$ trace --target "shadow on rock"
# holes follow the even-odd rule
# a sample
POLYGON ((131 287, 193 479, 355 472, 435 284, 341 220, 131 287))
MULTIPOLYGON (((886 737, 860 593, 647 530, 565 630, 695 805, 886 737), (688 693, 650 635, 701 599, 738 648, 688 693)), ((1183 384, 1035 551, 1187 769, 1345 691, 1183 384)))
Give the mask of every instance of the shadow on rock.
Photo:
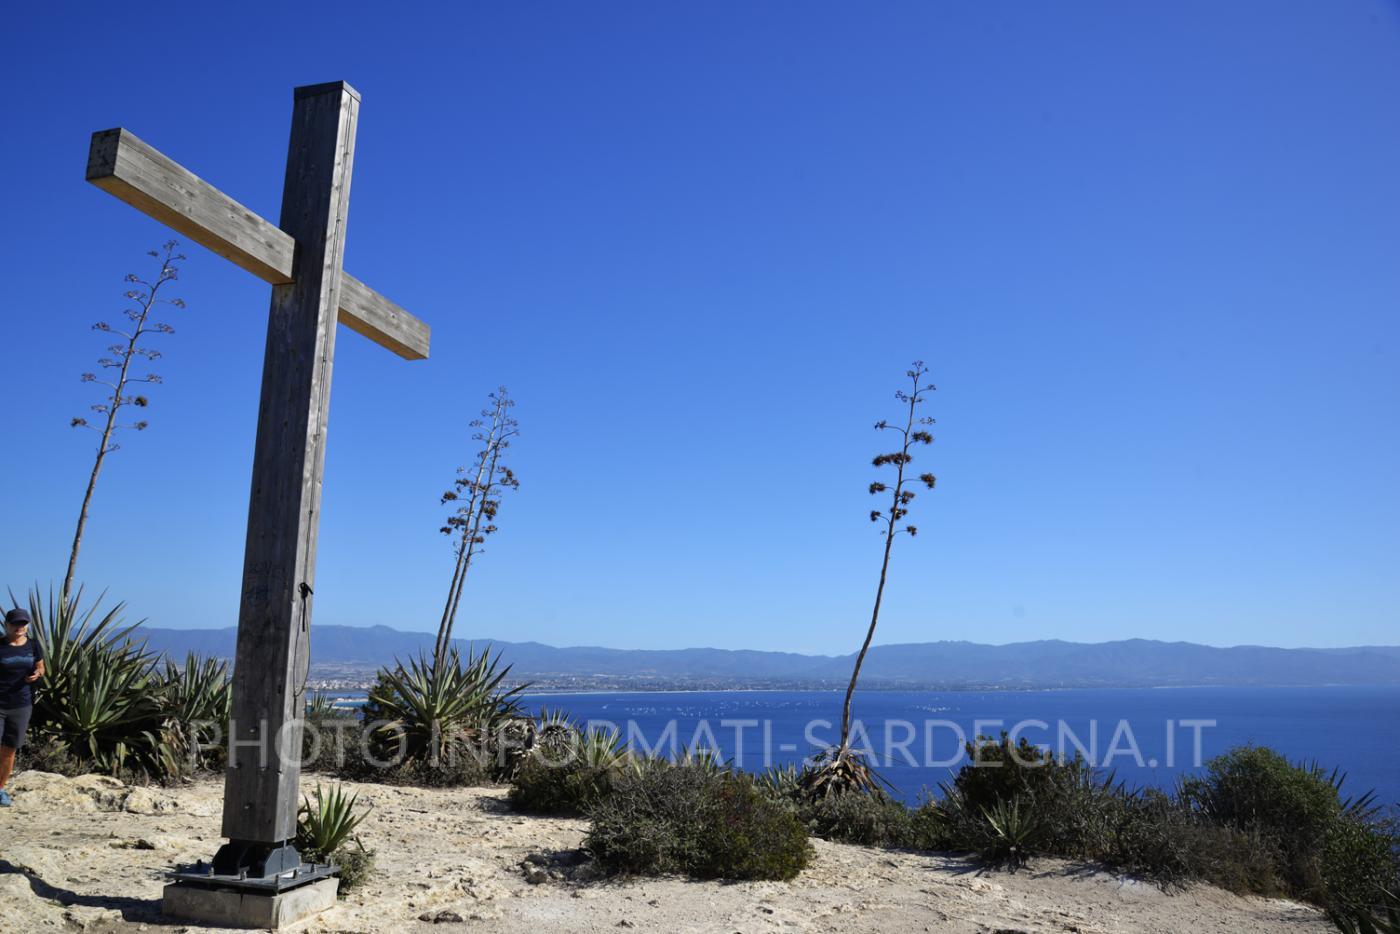
POLYGON ((153 922, 160 919, 160 900, 115 896, 84 895, 48 883, 31 870, 0 859, 0 875, 15 874, 23 876, 36 897, 56 902, 67 908, 85 908, 118 912, 123 920, 129 922, 153 922))

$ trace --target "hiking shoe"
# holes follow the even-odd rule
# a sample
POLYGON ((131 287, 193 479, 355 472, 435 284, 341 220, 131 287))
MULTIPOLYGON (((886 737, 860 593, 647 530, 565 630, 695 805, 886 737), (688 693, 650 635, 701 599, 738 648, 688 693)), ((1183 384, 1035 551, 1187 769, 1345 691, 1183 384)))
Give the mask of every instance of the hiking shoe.
POLYGON ((12 798, 5 790, 0 790, 0 807, 10 807, 14 803, 12 798))

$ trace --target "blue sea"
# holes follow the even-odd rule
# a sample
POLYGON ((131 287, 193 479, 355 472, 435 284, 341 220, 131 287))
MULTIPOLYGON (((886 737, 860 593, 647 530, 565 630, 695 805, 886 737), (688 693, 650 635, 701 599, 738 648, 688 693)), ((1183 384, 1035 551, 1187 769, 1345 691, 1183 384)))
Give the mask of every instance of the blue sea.
MULTIPOLYGON (((960 753, 965 739, 1007 731, 1058 753, 1079 753, 1130 786, 1172 787, 1182 775, 1199 772, 1204 761, 1242 743, 1270 746, 1294 760, 1314 761, 1347 774, 1344 791, 1354 794, 1374 789, 1382 803, 1400 805, 1400 687, 1336 687, 1302 688, 1217 687, 1203 688, 964 692, 958 691, 858 692, 853 708, 855 746, 871 753, 879 771, 905 801, 915 802, 967 761, 960 753)), ((577 720, 619 730, 636 749, 672 754, 685 748, 708 747, 743 770, 758 771, 772 764, 796 763, 839 738, 841 692, 718 691, 536 694, 523 697, 529 710, 563 709, 577 720)))

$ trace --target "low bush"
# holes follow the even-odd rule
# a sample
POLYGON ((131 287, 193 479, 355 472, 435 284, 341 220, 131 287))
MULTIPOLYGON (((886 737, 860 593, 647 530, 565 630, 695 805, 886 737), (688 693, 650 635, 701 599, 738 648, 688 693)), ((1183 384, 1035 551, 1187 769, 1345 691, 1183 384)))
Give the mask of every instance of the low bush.
MULTIPOLYGON (((1385 903, 1391 892, 1400 892, 1400 835, 1391 821, 1369 822, 1355 815, 1344 815, 1329 828, 1324 848, 1322 863, 1322 877, 1327 896, 1325 906, 1336 910, 1353 912, 1385 903)), ((1400 904, 1391 899, 1391 904, 1400 909, 1400 904)))
POLYGON ((1278 874, 1287 893, 1329 907, 1376 903, 1400 878, 1400 840, 1392 824, 1381 819, 1372 794, 1346 800, 1341 793, 1344 776, 1314 764, 1294 764, 1267 747, 1246 746, 1233 749, 1208 763, 1205 774, 1183 781, 1180 792, 1181 803, 1217 824, 1268 840, 1278 851, 1278 874))
POLYGON ((884 794, 852 791, 799 802, 796 806, 797 814, 812 835, 831 841, 878 847, 922 849, 936 849, 941 842, 941 823, 932 809, 922 808, 915 810, 884 794))
POLYGON ((961 768, 933 809, 942 816, 941 838, 949 848, 974 852, 988 860, 1016 863, 1032 853, 1088 861, 1171 886, 1203 880, 1238 893, 1292 896, 1336 910, 1375 904, 1400 881, 1400 839, 1391 823, 1381 819, 1370 795, 1348 800, 1341 795, 1342 778, 1315 765, 1292 764, 1269 748, 1239 747, 1209 762, 1204 774, 1183 781, 1175 795, 1152 790, 1132 792, 1098 777, 1079 759, 1059 761, 1023 742, 1014 746, 1004 734, 999 741, 982 738, 967 750, 973 761, 961 768))
POLYGON ((1191 881, 1206 881, 1239 894, 1277 895, 1284 890, 1278 874, 1278 850, 1271 842, 1257 835, 1210 822, 1166 794, 1152 789, 1134 794, 1124 794, 1115 799, 1110 829, 1093 858, 1106 866, 1169 887, 1180 887, 1191 881))
POLYGON ((638 771, 642 763, 628 754, 617 734, 600 730, 582 731, 570 723, 545 719, 537 734, 538 741, 514 768, 507 799, 519 810, 540 814, 582 816, 595 803, 611 792, 618 777, 626 771, 638 771))
POLYGON ((16 757, 16 771, 32 770, 57 774, 71 777, 87 773, 92 770, 71 754, 66 744, 51 736, 41 735, 29 739, 19 750, 16 757))
POLYGON ((1024 737, 1015 745, 1004 732, 999 740, 983 737, 965 747, 970 760, 943 789, 943 806, 953 846, 976 851, 993 844, 998 836, 990 816, 1017 804, 1019 818, 1011 822, 1019 828, 1029 820, 1038 825, 1037 833, 1024 835, 1023 845, 1066 858, 1092 858, 1100 851, 1122 791, 1113 786, 1111 779, 1099 777, 1080 757, 1060 759, 1031 745, 1024 737))
POLYGON ((345 780, 377 784, 440 788, 453 787, 474 787, 492 784, 492 778, 488 764, 471 749, 452 750, 440 760, 411 758, 401 762, 374 758, 373 741, 359 721, 352 721, 339 730, 326 729, 323 735, 323 741, 315 756, 303 760, 303 771, 321 773, 345 780))
POLYGON ((652 875, 683 874, 702 879, 784 880, 793 878, 810 860, 810 847, 804 827, 793 812, 762 791, 749 776, 675 764, 623 771, 609 794, 593 803, 587 845, 603 867, 614 872, 652 875))
POLYGON ((581 816, 610 789, 615 770, 595 768, 577 760, 556 764, 537 757, 529 757, 520 764, 510 785, 507 798, 513 806, 520 811, 542 815, 581 816))
POLYGON ((364 885, 373 874, 375 867, 375 851, 365 848, 358 840, 352 844, 344 847, 331 854, 331 861, 335 863, 341 883, 338 892, 338 897, 344 897, 347 893, 364 885))

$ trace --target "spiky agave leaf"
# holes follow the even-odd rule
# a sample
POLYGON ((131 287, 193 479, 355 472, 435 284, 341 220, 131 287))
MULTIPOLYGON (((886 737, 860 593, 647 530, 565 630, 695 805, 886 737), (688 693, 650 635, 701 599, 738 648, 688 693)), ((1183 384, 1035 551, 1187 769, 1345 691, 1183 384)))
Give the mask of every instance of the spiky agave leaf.
POLYGON ((802 794, 810 798, 824 798, 839 794, 860 793, 883 795, 886 788, 894 788, 886 780, 879 776, 866 760, 864 754, 849 747, 834 746, 823 750, 799 776, 799 787, 802 794))
POLYGON ((501 667, 499 654, 469 652, 465 662, 454 647, 434 661, 424 656, 410 660, 408 666, 380 672, 380 680, 367 698, 387 722, 377 726, 376 736, 397 747, 391 751, 403 760, 426 759, 434 762, 462 751, 469 743, 487 736, 506 718, 518 712, 517 696, 524 690, 524 685, 506 689, 501 686, 511 667, 501 667))
MULTIPOLYGON (((120 602, 101 613, 105 591, 85 609, 82 605, 83 587, 79 588, 64 601, 50 585, 46 604, 37 585, 27 594, 31 620, 31 634, 44 649, 46 672, 41 691, 36 692, 34 718, 36 727, 50 718, 50 702, 58 703, 71 692, 70 677, 78 657, 94 652, 116 655, 127 653, 142 654, 143 647, 134 644, 132 635, 138 624, 122 625, 121 615, 126 606, 120 602)), ((11 591, 10 602, 16 606, 19 602, 11 591)))
POLYGON ((156 656, 131 637, 136 625, 123 626, 120 615, 125 605, 118 603, 103 613, 102 596, 84 609, 81 587, 65 601, 50 588, 46 604, 35 587, 29 594, 32 633, 44 650, 46 674, 40 689, 35 692, 34 723, 36 731, 52 736, 95 769, 112 774, 129 769, 160 776, 178 770, 181 736, 164 706, 163 687, 156 656))
POLYGON ((716 775, 729 771, 729 765, 721 756, 719 752, 711 748, 698 746, 685 749, 678 758, 678 765, 700 769, 712 775, 716 775))
POLYGON ((1400 934, 1400 895, 1387 891, 1382 893, 1382 904, 1374 906, 1355 906, 1335 907, 1328 910, 1329 917, 1342 934, 1400 934))
POLYGON ((167 658, 160 688, 161 703, 166 715, 168 732, 172 738, 172 750, 185 754, 192 763, 210 765, 210 756, 222 749, 222 738, 226 733, 231 701, 231 683, 229 679, 229 664, 223 660, 202 657, 190 651, 182 667, 167 658))
POLYGON ((332 718, 340 715, 339 710, 335 707, 333 695, 323 691, 314 691, 306 702, 304 715, 308 721, 318 721, 332 718))
POLYGON ((336 851, 353 839, 354 831, 365 819, 373 808, 368 803, 360 810, 357 794, 347 794, 343 786, 335 785, 325 788, 318 783, 311 797, 303 796, 303 802, 298 812, 297 845, 304 855, 328 861, 336 851))
POLYGON ((581 729, 563 709, 550 710, 542 707, 538 718, 533 721, 533 745, 544 753, 556 753, 570 748, 577 743, 581 729))
POLYGON ((1012 868, 1020 867, 1029 859, 1038 840, 1043 836, 1044 824, 1032 803, 1019 798, 997 800, 990 808, 981 808, 987 824, 988 836, 979 850, 979 856, 986 861, 1006 865, 1012 868))
POLYGON ((801 774, 795 765, 789 764, 770 766, 761 772, 756 779, 757 786, 776 801, 796 801, 801 795, 801 774))
POLYGON ((597 728, 591 728, 577 735, 577 750, 579 761, 590 768, 598 770, 613 770, 623 765, 628 755, 619 732, 597 728))
POLYGON ((1316 759, 1299 765, 1304 769, 1329 784, 1336 794, 1343 813, 1357 820, 1368 823, 1380 816, 1384 809, 1378 800, 1375 790, 1371 790, 1355 796, 1342 792, 1348 775, 1338 767, 1334 767, 1329 771, 1316 759))

